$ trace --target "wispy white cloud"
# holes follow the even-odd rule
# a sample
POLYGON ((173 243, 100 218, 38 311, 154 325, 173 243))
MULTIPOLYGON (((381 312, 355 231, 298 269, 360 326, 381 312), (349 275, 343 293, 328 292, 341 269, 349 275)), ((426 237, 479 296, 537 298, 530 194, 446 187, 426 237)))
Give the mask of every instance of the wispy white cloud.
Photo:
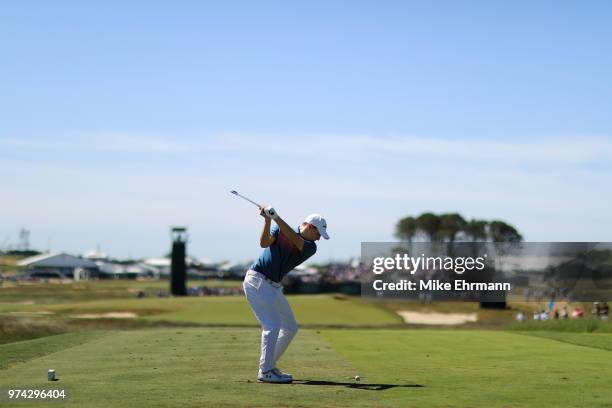
POLYGON ((461 160, 496 161, 549 161, 573 163, 607 160, 612 154, 612 139, 592 136, 574 137, 549 137, 518 140, 514 139, 500 140, 481 138, 454 140, 455 139, 408 136, 386 136, 378 137, 366 135, 302 135, 291 138, 278 139, 243 135, 228 136, 226 147, 238 148, 253 151, 270 151, 289 154, 302 153, 312 155, 321 155, 327 157, 355 157, 382 156, 392 154, 409 155, 415 157, 440 157, 461 160))
POLYGON ((529 139, 491 139, 483 138, 461 139, 393 135, 389 136, 323 134, 268 135, 256 134, 225 134, 177 136, 137 134, 122 132, 103 132, 59 136, 51 138, 0 138, 0 145, 7 147, 42 150, 72 150, 108 152, 175 154, 230 152, 273 154, 317 158, 328 160, 344 160, 355 161, 367 158, 383 158, 389 155, 404 155, 415 157, 497 162, 536 162, 581 163, 608 161, 612 154, 612 138, 592 136, 568 137, 536 137, 529 139))
POLYGON ((0 138, 0 144, 8 147, 48 151, 69 151, 102 152, 145 153, 177 153, 189 151, 190 145, 178 142, 168 137, 162 137, 149 135, 120 132, 104 132, 102 133, 86 133, 78 135, 66 135, 54 137, 38 138, 0 138))
POLYGON ((0 139, 1 197, 0 210, 5 216, 4 228, 15 231, 23 225, 32 228, 34 240, 52 235, 57 249, 83 251, 100 243, 106 251, 119 255, 156 255, 166 250, 167 226, 176 223, 188 224, 193 232, 192 253, 214 259, 255 257, 258 247, 250 244, 256 240, 260 218, 247 204, 232 198, 228 192, 232 188, 275 205, 288 220, 298 220, 308 212, 318 211, 327 215, 334 239, 321 245, 321 259, 358 254, 360 241, 392 239, 393 225, 399 217, 424 211, 457 211, 468 217, 501 218, 515 224, 529 240, 607 240, 612 221, 606 207, 612 198, 610 158, 612 143, 603 138, 511 140, 455 140, 392 136, 387 137, 318 135, 277 138, 258 135, 220 135, 184 138, 108 133, 79 138, 61 137, 51 142, 46 139, 0 139), (127 160, 107 165, 114 153, 127 153, 127 160), (70 155, 53 154, 68 151, 93 160, 70 161, 70 155), (46 160, 32 160, 22 152, 42 152, 46 160), (130 160, 142 156, 148 160, 130 160))

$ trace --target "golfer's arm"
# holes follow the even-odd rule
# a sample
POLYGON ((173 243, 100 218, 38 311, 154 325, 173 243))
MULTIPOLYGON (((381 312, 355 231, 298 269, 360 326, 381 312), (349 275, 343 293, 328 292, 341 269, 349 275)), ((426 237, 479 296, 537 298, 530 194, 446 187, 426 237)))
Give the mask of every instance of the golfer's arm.
POLYGON ((275 240, 275 239, 270 233, 270 229, 271 221, 269 218, 265 218, 265 223, 261 233, 260 240, 260 245, 262 248, 266 248, 273 244, 275 240))
POLYGON ((280 229, 280 232, 284 234, 301 252, 304 245, 304 240, 297 234, 295 232, 282 218, 278 217, 274 220, 278 225, 280 229))

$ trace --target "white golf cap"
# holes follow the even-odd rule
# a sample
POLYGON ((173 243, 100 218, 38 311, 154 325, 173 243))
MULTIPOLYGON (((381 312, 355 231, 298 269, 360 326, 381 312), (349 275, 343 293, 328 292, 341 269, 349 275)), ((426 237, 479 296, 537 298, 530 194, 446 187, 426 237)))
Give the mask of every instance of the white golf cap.
POLYGON ((306 217, 306 218, 304 222, 314 225, 317 229, 323 238, 328 239, 330 238, 327 232, 327 223, 325 219, 319 214, 311 214, 306 217))

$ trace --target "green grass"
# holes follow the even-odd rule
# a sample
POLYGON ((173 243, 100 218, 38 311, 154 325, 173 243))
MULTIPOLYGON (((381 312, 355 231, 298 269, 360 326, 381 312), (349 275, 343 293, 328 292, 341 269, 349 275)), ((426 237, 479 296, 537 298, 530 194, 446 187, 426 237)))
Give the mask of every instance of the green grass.
POLYGON ((394 389, 386 392, 379 406, 443 407, 447 406, 462 407, 514 406, 527 407, 597 407, 612 406, 612 389, 608 386, 612 373, 612 353, 598 348, 587 348, 545 339, 495 331, 379 331, 323 331, 322 336, 347 360, 362 373, 365 382, 381 382, 395 384, 417 383, 425 386, 416 392, 394 389))
MULTIPOLYGON (((65 303, 31 304, 0 303, 0 344, 80 329, 133 329, 166 326, 211 326, 258 327, 259 325, 243 296, 223 296, 221 297, 202 297, 125 299, 93 300, 86 302, 65 301, 65 303), (135 319, 74 319, 73 315, 104 313, 109 312, 133 312, 139 316, 135 319), (40 311, 53 314, 40 315, 36 313, 40 311)), ((288 296, 299 323, 303 327, 403 327, 402 320, 395 314, 382 308, 375 307, 356 298, 350 298, 323 295, 319 296, 288 296)))
MULTIPOLYGON (((368 305, 357 298, 339 298, 328 295, 295 295, 288 298, 297 320, 303 326, 376 326, 401 325, 402 321, 398 316, 385 310, 368 305)), ((219 325, 258 325, 244 297, 225 297, 221 298, 204 298, 182 299, 176 311, 148 316, 147 319, 200 324, 219 325)))
POLYGON ((612 351, 612 333, 570 333, 564 332, 542 331, 530 331, 522 333, 522 334, 545 338, 576 345, 588 347, 599 348, 605 350, 612 351))
MULTIPOLYGON (((159 298, 94 300, 86 302, 71 302, 40 305, 36 304, 32 305, 0 304, 0 313, 20 312, 49 311, 60 317, 84 313, 133 312, 150 322, 168 322, 199 325, 254 326, 258 324, 244 296, 226 296, 216 297, 207 297, 159 298)), ((349 298, 326 295, 297 295, 287 296, 298 321, 305 326, 403 326, 401 318, 389 311, 362 301, 358 298, 349 298)))
POLYGON ((67 331, 67 327, 63 322, 52 319, 39 319, 28 317, 0 316, 0 344, 47 336, 61 333, 67 331))
POLYGON ((524 331, 534 331, 569 332, 567 333, 578 332, 590 333, 594 332, 603 333, 612 333, 612 322, 606 321, 590 316, 581 319, 561 320, 537 321, 532 320, 513 324, 508 327, 509 330, 524 331))
POLYGON ((98 332, 90 331, 88 332, 75 332, 56 335, 52 335, 41 338, 30 340, 14 342, 10 344, 4 344, 0 345, 0 370, 9 368, 9 367, 27 362, 36 358, 67 349, 74 346, 82 344, 95 338, 102 334, 98 332))
MULTIPOLYGON (((102 280, 61 283, 57 280, 47 284, 22 282, 17 285, 6 283, 4 287, 0 287, 0 303, 11 303, 29 301, 38 304, 48 304, 97 300, 124 299, 131 299, 136 298, 136 291, 141 290, 154 299, 158 291, 168 292, 170 283, 166 280, 102 280)), ((204 286, 211 287, 240 287, 242 282, 235 280, 192 280, 188 282, 188 287, 204 286)))
MULTIPOLYGON (((20 269, 16 264, 18 261, 25 258, 24 256, 10 255, 0 255, 0 273, 6 276, 14 275, 20 269)), ((0 288, 4 285, 0 280, 0 288)))
MULTIPOLYGON (((480 311, 476 304, 451 302, 424 306, 402 302, 377 302, 333 295, 287 296, 301 329, 280 366, 295 375, 295 384, 284 386, 255 383, 260 331, 244 296, 135 299, 134 289, 145 287, 155 290, 167 282, 101 281, 67 285, 38 285, 0 289, 0 344, 0 369, 0 390, 10 387, 31 388, 63 388, 69 391, 70 400, 54 406, 95 407, 352 407, 612 407, 612 363, 612 324, 589 318, 575 321, 526 322, 512 325, 510 331, 469 329, 408 329, 394 311, 404 309, 445 312, 476 312, 489 328, 502 328, 512 321, 515 311, 480 311), (138 319, 81 320, 70 317, 76 313, 137 312, 138 319), (60 380, 51 384, 46 379, 46 371, 54 367, 60 380), (352 378, 358 373, 362 379, 358 385, 352 378), (36 315, 41 311, 54 312, 50 315, 36 315), (46 336, 21 342, 14 340, 46 336)), ((38 402, 18 404, 22 407, 48 405, 38 402)))
MULTIPOLYGON (((46 378, 46 369, 54 367, 60 380, 50 386, 68 389, 70 400, 61 406, 88 407, 246 407, 261 406, 290 407, 557 407, 609 407, 612 396, 609 380, 612 376, 611 353, 598 348, 583 347, 542 338, 495 331, 469 331, 421 330, 417 331, 342 329, 301 330, 282 362, 282 368, 294 374, 296 381, 291 385, 271 385, 255 383, 260 330, 248 328, 183 328, 93 333, 90 338, 70 339, 74 334, 49 337, 67 347, 58 350, 45 344, 47 351, 25 357, 0 372, 0 387, 50 388, 46 378), (362 381, 358 384, 351 379, 359 372, 362 381)), ((46 343, 40 339, 0 346, 0 360, 8 355, 21 355, 32 348, 23 345, 46 343)), ((23 403, 18 406, 42 406, 38 403, 23 403)))

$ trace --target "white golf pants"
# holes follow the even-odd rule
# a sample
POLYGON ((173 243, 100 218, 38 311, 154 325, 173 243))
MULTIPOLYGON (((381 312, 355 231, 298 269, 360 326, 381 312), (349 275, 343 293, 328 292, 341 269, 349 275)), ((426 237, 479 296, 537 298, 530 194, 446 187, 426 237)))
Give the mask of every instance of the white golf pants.
POLYGON ((259 367, 263 372, 268 371, 276 367, 276 363, 283 354, 298 331, 297 324, 289 304, 283 293, 282 285, 274 286, 256 271, 248 270, 243 285, 244 291, 251 308, 262 327, 260 363, 259 367))

